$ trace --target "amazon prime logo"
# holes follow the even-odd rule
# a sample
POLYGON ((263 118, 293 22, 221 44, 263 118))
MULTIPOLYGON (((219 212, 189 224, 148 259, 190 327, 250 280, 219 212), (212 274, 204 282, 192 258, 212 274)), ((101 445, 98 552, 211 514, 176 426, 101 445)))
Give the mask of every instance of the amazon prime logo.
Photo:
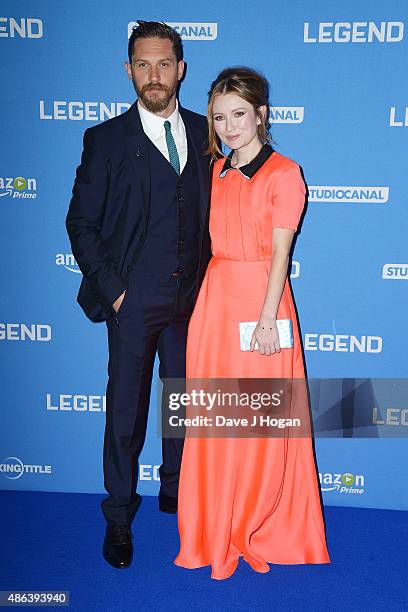
POLYGON ((37 195, 37 180, 34 178, 27 178, 20 176, 15 177, 0 177, 0 198, 9 197, 13 199, 36 199, 37 195))
POLYGON ((329 472, 321 473, 319 471, 319 477, 321 489, 324 492, 331 492, 349 495, 356 494, 363 494, 365 490, 365 480, 364 475, 345 472, 346 473, 333 473, 329 472))

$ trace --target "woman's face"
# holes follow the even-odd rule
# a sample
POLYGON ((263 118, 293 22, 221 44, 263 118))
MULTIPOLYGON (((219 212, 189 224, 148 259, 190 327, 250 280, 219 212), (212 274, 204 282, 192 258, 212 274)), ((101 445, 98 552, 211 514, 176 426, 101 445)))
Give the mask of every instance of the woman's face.
POLYGON ((231 93, 225 94, 217 94, 214 99, 212 112, 214 128, 217 134, 225 145, 234 150, 239 149, 253 143, 257 144, 259 140, 257 128, 260 123, 260 119, 256 115, 254 107, 242 98, 235 94, 231 93))

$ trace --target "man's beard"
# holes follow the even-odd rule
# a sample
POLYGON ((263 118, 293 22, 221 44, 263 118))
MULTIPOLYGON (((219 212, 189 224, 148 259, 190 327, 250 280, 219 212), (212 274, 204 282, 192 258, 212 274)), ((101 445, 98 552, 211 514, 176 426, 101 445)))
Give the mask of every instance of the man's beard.
POLYGON ((134 80, 133 82, 136 92, 139 98, 143 103, 146 109, 153 113, 163 112, 168 106, 171 99, 176 91, 176 86, 172 88, 161 84, 155 84, 149 83, 145 85, 139 90, 134 80), (154 91, 165 92, 165 95, 149 96, 147 94, 154 91))

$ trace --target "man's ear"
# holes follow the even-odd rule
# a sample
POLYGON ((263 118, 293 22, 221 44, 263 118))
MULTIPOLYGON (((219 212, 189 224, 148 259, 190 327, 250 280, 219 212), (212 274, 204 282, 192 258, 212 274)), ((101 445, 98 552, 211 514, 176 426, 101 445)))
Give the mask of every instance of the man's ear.
POLYGON ((129 80, 132 80, 131 64, 127 61, 125 61, 124 66, 126 71, 128 75, 129 80))
POLYGON ((185 64, 184 60, 180 60, 178 63, 178 68, 177 66, 178 74, 178 80, 180 81, 184 74, 185 68, 185 64))

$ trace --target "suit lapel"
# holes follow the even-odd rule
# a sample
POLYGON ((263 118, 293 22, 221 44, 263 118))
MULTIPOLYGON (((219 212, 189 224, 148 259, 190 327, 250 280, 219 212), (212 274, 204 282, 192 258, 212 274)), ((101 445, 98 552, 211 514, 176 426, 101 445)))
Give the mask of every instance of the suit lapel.
POLYGON ((132 164, 137 182, 141 183, 144 197, 143 200, 143 205, 146 229, 150 210, 150 187, 151 177, 148 148, 145 133, 144 133, 137 107, 136 101, 123 116, 126 123, 126 128, 127 138, 125 144, 128 157, 132 164))

